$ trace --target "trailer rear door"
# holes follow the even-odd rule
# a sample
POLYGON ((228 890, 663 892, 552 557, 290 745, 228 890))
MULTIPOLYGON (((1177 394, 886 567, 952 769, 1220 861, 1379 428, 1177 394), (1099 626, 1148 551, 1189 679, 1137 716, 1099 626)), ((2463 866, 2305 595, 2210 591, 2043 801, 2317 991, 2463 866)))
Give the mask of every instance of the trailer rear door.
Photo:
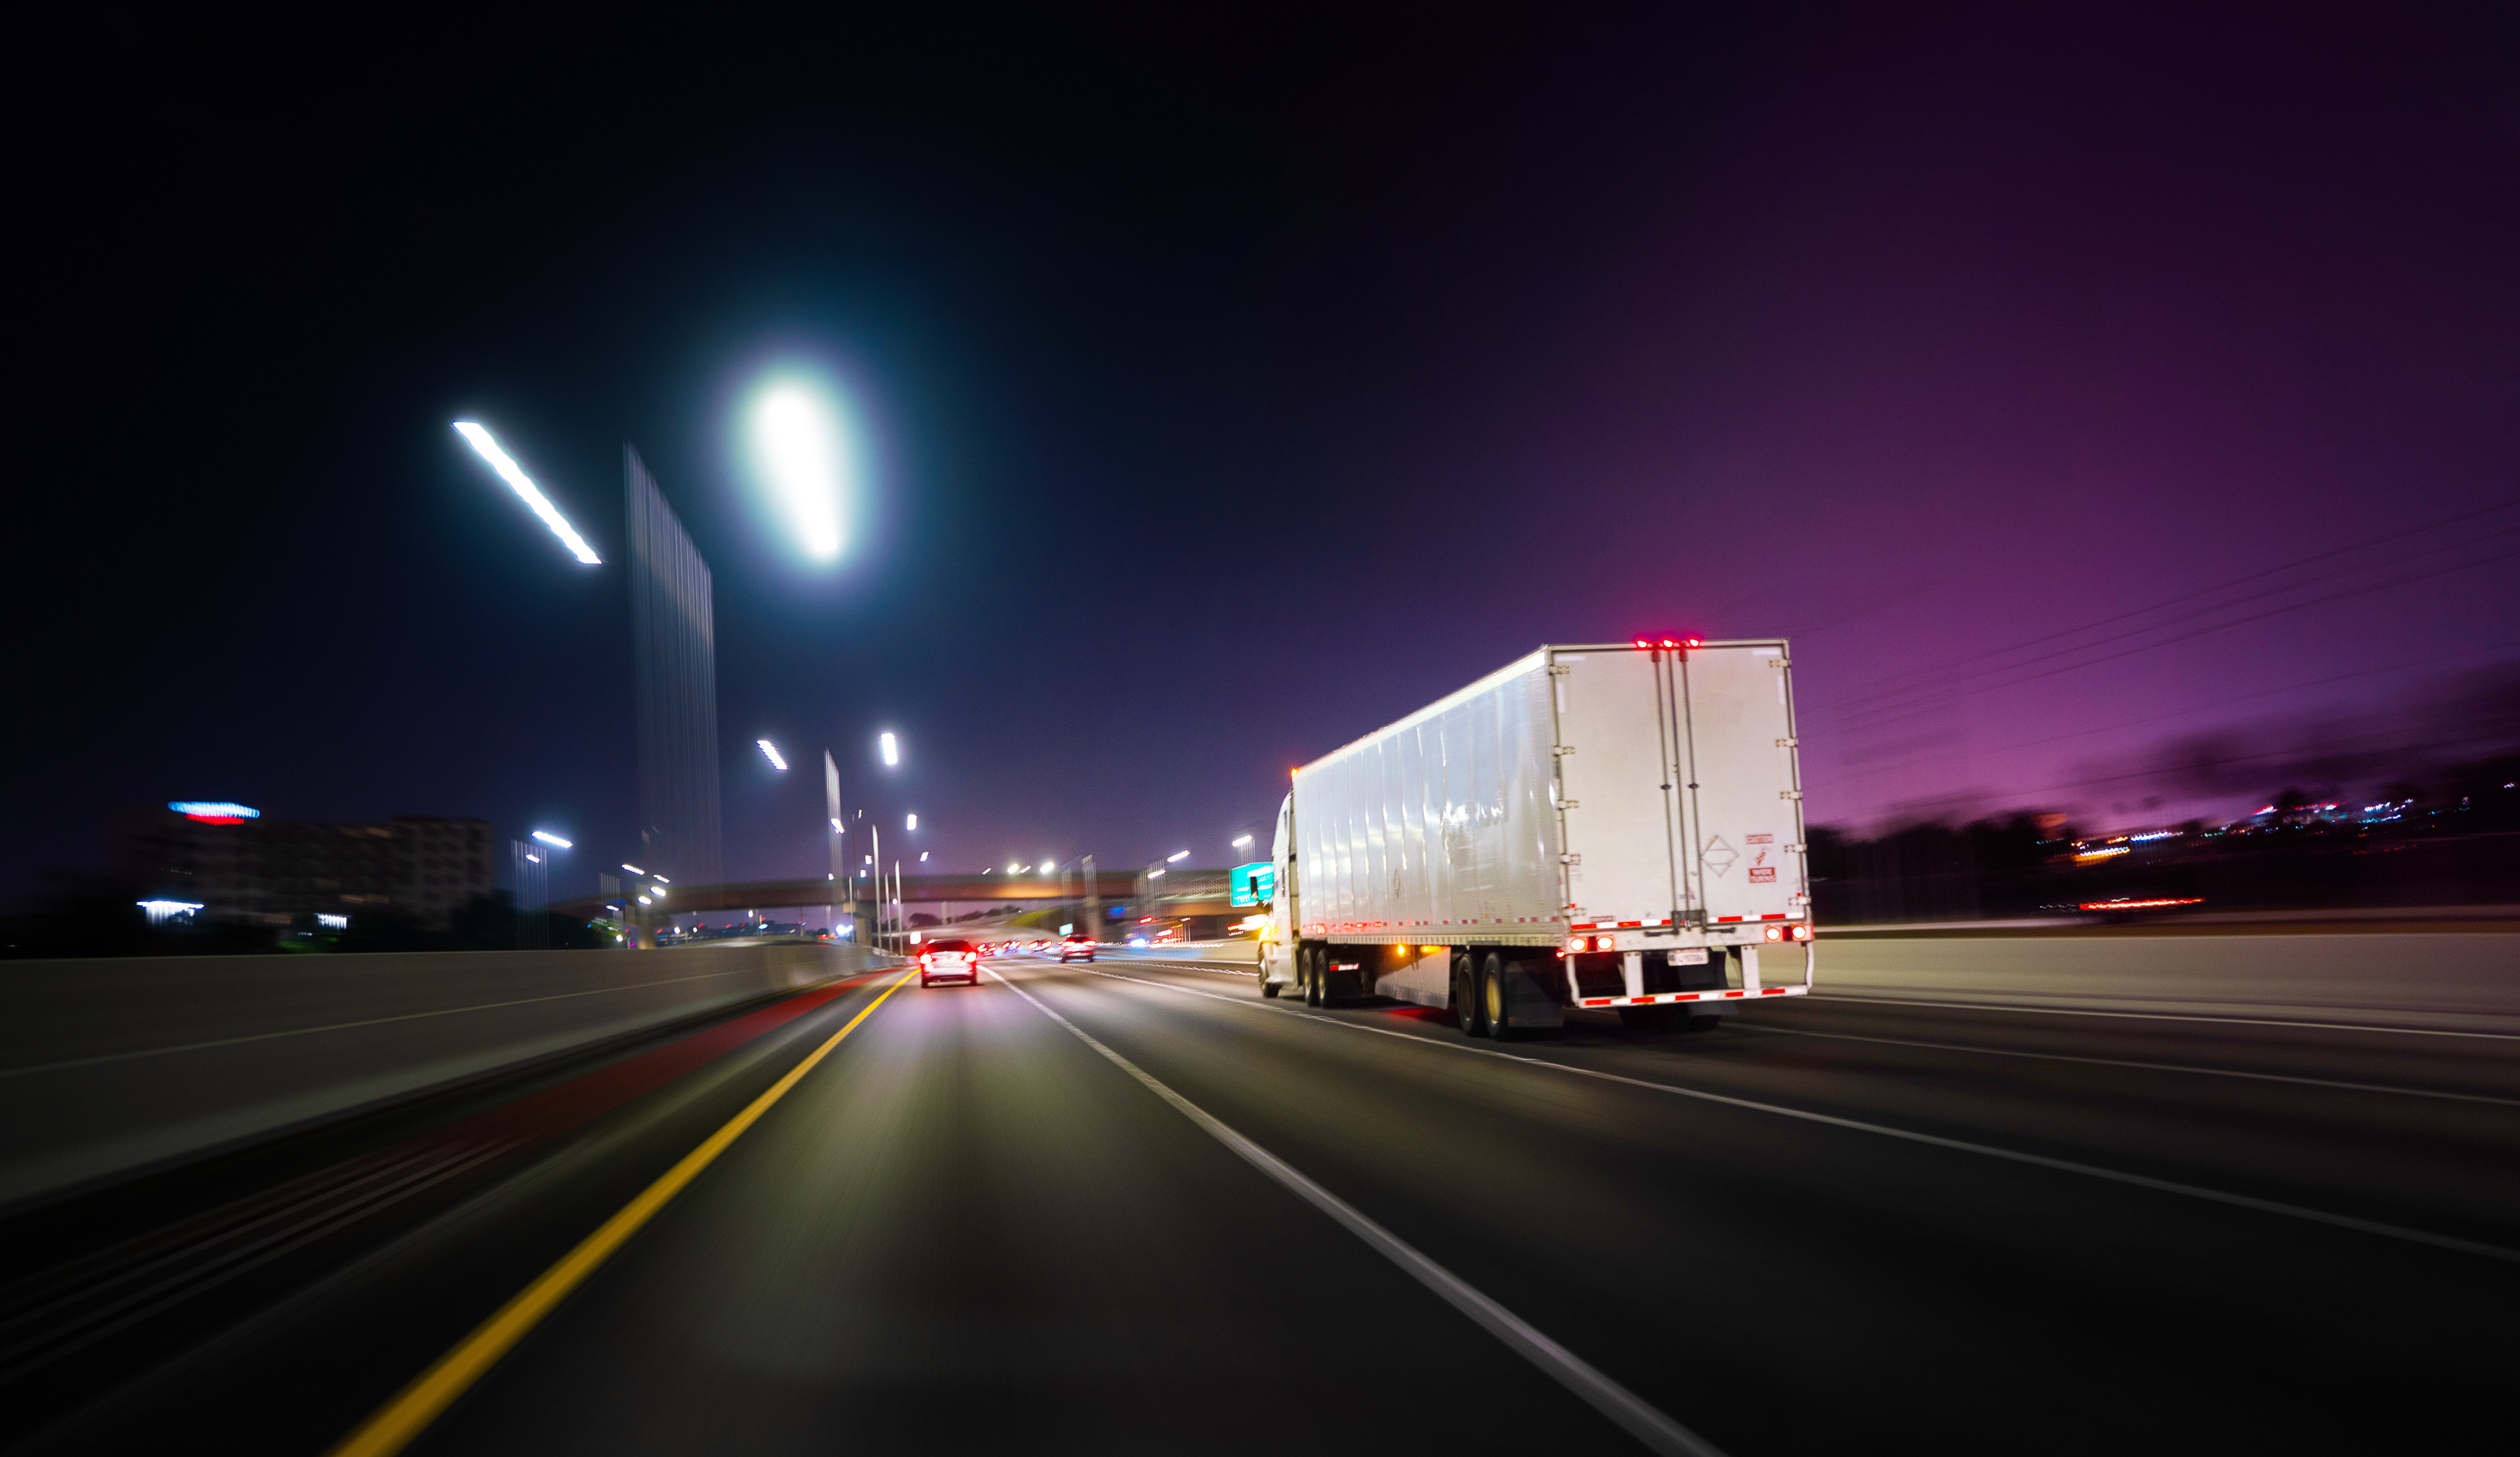
POLYGON ((1564 902, 1572 919, 1653 921, 1671 917, 1688 893, 1680 874, 1676 737, 1660 655, 1621 648, 1560 650, 1552 654, 1552 682, 1557 728, 1558 782, 1565 826, 1564 902))
POLYGON ((1683 868, 1709 924, 1798 917, 1807 903, 1800 800, 1785 645, 1770 642, 1688 648, 1668 670, 1675 681, 1687 789, 1682 805, 1683 868))

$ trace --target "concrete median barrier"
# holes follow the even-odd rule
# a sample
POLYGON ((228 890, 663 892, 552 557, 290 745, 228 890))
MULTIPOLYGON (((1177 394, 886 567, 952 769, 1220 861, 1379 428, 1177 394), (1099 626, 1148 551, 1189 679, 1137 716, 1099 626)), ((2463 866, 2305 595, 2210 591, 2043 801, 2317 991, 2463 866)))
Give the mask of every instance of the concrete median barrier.
POLYGON ((544 951, 96 959, 0 963, 0 1210, 11 1209, 286 1130, 889 962, 855 947, 758 942, 642 952, 544 951))
MULTIPOLYGON (((1872 996, 1923 1001, 2362 1023, 2443 1031, 2520 1033, 2520 936, 2512 933, 2168 935, 2065 935, 2003 937, 1829 937, 1824 931, 1818 949, 1818 991, 1822 996, 1872 996)), ((1770 981, 1800 977, 1800 956, 1774 955, 1770 981)))

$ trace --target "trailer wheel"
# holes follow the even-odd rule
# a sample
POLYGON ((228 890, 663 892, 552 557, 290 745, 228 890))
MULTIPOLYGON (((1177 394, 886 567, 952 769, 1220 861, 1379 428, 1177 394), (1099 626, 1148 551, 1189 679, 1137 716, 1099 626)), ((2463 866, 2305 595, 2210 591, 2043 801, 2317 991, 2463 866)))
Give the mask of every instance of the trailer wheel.
POLYGON ((1479 1002, 1485 1034, 1496 1040, 1508 1040, 1516 1036, 1517 1030, 1512 1022, 1509 998, 1508 969, 1500 953, 1491 952, 1484 958, 1479 977, 1479 1002))
POLYGON ((1306 949, 1302 964, 1301 978, 1305 1004, 1318 1007, 1326 1003, 1324 981, 1327 958, 1324 947, 1314 946, 1306 949))
POLYGON ((1481 1015, 1482 1001, 1473 960, 1469 952, 1457 950, 1452 957, 1451 1007, 1456 1023, 1464 1036, 1477 1037, 1483 1032, 1481 1015))

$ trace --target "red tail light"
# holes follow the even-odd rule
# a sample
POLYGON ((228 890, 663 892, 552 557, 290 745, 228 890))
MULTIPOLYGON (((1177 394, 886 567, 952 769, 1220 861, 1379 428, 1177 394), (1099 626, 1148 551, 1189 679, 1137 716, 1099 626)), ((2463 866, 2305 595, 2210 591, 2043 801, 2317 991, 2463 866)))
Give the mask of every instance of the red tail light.
POLYGON ((1765 928, 1764 934, 1767 941, 1772 942, 1782 942, 1785 938, 1785 927, 1772 925, 1765 928))
POLYGON ((1792 939, 1798 942, 1809 942, 1813 937, 1813 928, 1807 924, 1795 924, 1791 930, 1792 939))

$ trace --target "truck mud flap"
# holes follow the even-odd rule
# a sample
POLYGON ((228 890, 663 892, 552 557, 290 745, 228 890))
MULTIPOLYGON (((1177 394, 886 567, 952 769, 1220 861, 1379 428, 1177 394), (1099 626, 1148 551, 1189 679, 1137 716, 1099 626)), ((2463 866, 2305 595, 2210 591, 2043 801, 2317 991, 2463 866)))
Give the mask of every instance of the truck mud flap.
POLYGON ((1544 967, 1523 963, 1511 963, 1507 967, 1506 984, 1508 1012, 1512 1027, 1519 1029, 1543 1029, 1563 1027, 1562 992, 1553 996, 1544 978, 1556 971, 1553 961, 1544 967))

